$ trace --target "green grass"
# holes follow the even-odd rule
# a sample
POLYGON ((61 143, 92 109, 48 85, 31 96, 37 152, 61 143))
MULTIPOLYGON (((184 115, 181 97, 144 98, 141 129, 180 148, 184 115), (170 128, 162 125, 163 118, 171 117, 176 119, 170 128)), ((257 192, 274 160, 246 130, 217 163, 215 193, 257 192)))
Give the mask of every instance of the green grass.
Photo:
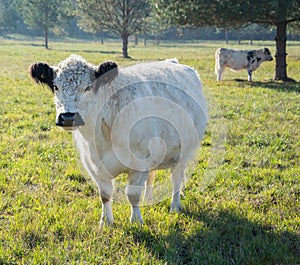
MULTIPOLYGON (((129 47, 129 53, 133 59, 122 59, 119 42, 106 44, 73 42, 51 42, 48 52, 42 46, 42 42, 32 41, 0 40, 0 168, 0 264, 217 264, 300 264, 300 167, 299 163, 300 145, 300 84, 275 82, 271 80, 274 74, 274 62, 264 63, 253 75, 253 84, 233 79, 247 79, 246 71, 234 73, 227 70, 224 82, 216 83, 214 72, 214 51, 224 43, 199 43, 169 44, 129 47), (116 202, 113 207, 117 227, 98 230, 101 207, 97 189, 82 170, 75 152, 71 135, 54 126, 55 108, 50 91, 33 83, 27 73, 28 66, 34 61, 44 61, 55 64, 72 53, 80 54, 95 65, 106 59, 118 61, 121 66, 133 64, 139 61, 158 60, 176 57, 183 63, 193 66, 199 73, 203 82, 203 88, 210 104, 210 122, 193 171, 185 189, 185 196, 182 200, 184 214, 169 214, 170 199, 142 208, 145 225, 138 227, 129 225, 130 205, 116 202)), ((300 80, 300 42, 288 44, 288 77, 300 80)), ((267 46, 275 53, 274 42, 260 42, 253 46, 227 46, 246 49, 267 46)))

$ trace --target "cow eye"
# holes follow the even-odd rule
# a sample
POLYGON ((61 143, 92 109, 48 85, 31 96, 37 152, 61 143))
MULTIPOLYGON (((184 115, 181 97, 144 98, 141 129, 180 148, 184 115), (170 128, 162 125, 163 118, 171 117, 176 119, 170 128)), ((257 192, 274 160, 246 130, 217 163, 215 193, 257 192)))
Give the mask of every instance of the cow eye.
POLYGON ((54 84, 53 89, 54 91, 58 91, 59 90, 57 86, 55 85, 54 84))
POLYGON ((85 92, 90 91, 92 87, 93 86, 88 86, 87 88, 86 86, 85 92))

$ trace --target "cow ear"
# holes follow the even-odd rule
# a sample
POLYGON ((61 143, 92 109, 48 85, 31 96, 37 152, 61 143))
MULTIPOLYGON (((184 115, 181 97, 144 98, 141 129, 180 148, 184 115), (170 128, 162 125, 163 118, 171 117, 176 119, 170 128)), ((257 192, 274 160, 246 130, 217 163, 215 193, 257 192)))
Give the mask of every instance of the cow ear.
POLYGON ((102 84, 110 83, 116 77, 118 73, 118 66, 116 62, 110 61, 106 61, 102 63, 101 63, 98 68, 95 72, 95 75, 97 79, 97 83, 102 84))
POLYGON ((45 63, 33 63, 29 68, 29 73, 35 82, 45 84, 53 91, 53 74, 54 72, 52 67, 45 63))

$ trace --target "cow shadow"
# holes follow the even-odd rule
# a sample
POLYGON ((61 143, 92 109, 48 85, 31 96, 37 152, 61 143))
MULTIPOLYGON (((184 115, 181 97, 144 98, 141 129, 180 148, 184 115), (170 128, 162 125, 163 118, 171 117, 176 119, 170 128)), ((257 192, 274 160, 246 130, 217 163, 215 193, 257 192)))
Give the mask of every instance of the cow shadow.
POLYGON ((242 84, 247 84, 251 87, 261 87, 269 89, 287 92, 293 92, 300 93, 300 82, 296 82, 295 80, 291 79, 290 81, 286 82, 271 80, 254 81, 250 82, 246 80, 242 79, 234 79, 234 81, 235 81, 242 84))
POLYGON ((194 227, 186 226, 180 220, 167 231, 157 233, 150 228, 146 229, 142 227, 132 227, 127 232, 133 234, 135 244, 144 246, 155 258, 166 264, 174 264, 178 265, 183 264, 239 264, 243 265, 248 264, 300 264, 300 239, 299 235, 284 231, 279 232, 273 227, 263 225, 249 220, 230 211, 223 210, 216 216, 209 212, 193 213, 187 211, 183 214, 190 219, 195 226, 194 227))

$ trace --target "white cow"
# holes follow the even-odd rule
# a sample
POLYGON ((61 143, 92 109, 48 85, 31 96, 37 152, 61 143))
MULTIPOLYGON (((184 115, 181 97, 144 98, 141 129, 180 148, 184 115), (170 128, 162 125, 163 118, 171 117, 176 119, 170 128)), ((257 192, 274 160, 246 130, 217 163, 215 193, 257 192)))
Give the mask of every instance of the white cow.
POLYGON ((218 48, 215 54, 215 73, 217 76, 217 81, 221 81, 223 78, 223 73, 226 67, 227 67, 234 71, 246 69, 248 74, 248 81, 252 81, 252 72, 258 68, 262 62, 267 61, 273 61, 270 50, 267 48, 256 50, 236 50, 234 49, 218 48))
POLYGON ((186 165, 199 147, 203 136, 207 120, 206 107, 204 97, 201 91, 201 82, 196 72, 190 67, 178 64, 175 60, 157 62, 143 63, 120 69, 115 62, 104 62, 97 67, 86 62, 82 57, 73 54, 56 66, 50 66, 44 63, 35 63, 30 66, 30 75, 36 82, 48 85, 54 93, 57 113, 56 124, 66 130, 73 132, 83 165, 98 186, 102 202, 102 213, 100 227, 105 223, 111 224, 114 220, 111 205, 113 190, 113 179, 121 173, 128 173, 128 184, 126 188, 126 194, 131 206, 131 222, 143 222, 139 207, 141 194, 146 182, 146 195, 150 200, 152 195, 151 189, 154 179, 153 170, 171 168, 172 194, 171 211, 180 211, 180 190, 186 165))

